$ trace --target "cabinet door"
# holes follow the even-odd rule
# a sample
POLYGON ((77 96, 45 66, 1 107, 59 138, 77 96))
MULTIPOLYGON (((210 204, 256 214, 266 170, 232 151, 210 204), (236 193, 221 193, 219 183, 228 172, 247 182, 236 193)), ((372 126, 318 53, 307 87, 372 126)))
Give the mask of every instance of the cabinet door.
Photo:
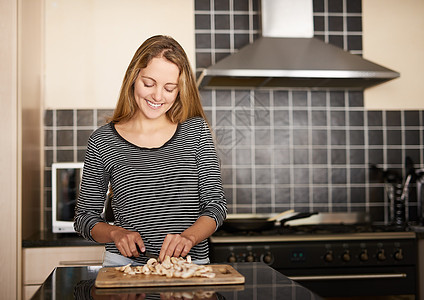
POLYGON ((42 285, 25 285, 23 291, 23 300, 29 300, 41 286, 42 285))
POLYGON ((79 247, 54 247, 32 248, 23 248, 23 268, 24 272, 23 285, 29 285, 42 284, 55 267, 66 266, 102 265, 104 246, 81 246, 79 247))

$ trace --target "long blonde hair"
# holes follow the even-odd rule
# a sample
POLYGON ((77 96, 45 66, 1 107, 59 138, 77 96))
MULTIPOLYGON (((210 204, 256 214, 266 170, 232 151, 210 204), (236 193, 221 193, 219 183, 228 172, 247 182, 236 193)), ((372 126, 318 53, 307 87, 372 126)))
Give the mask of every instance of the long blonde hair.
POLYGON ((154 58, 159 57, 163 57, 178 66, 180 71, 178 84, 179 92, 173 105, 166 113, 171 122, 176 123, 181 123, 192 117, 198 116, 206 119, 204 111, 202 107, 199 92, 195 80, 194 75, 189 63, 186 53, 179 43, 169 36, 157 35, 146 40, 136 51, 126 71, 121 88, 119 98, 113 115, 110 121, 116 123, 128 121, 133 117, 138 109, 134 96, 134 84, 137 78, 140 69, 146 68, 150 61, 154 58))

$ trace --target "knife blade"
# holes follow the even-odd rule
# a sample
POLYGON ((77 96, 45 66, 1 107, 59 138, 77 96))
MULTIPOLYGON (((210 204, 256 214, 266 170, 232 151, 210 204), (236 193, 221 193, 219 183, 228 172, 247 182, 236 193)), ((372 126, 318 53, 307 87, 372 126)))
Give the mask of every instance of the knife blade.
POLYGON ((154 258, 158 260, 159 256, 160 255, 157 255, 148 251, 146 251, 142 252, 137 244, 136 245, 137 250, 140 255, 143 255, 149 258, 154 258))

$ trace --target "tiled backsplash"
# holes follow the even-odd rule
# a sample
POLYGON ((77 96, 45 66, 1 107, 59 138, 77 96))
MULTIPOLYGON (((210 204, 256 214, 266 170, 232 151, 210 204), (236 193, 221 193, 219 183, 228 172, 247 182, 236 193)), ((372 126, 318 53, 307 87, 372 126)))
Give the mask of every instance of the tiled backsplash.
MULTIPOLYGON (((301 211, 368 211, 375 221, 388 222, 388 204, 382 177, 370 168, 370 164, 377 164, 380 168, 397 170, 404 174, 405 157, 410 156, 418 169, 424 167, 423 150, 424 111, 365 111, 363 104, 363 91, 349 90, 276 89, 268 90, 226 90, 201 90, 204 107, 215 134, 221 163, 225 190, 230 213, 265 212, 278 212, 291 208, 301 211)), ((211 64, 251 42, 260 35, 259 12, 259 0, 195 0, 196 42, 196 61, 198 70, 211 64)), ((93 130, 106 122, 106 117, 112 115, 112 110, 49 110, 45 111, 45 204, 46 228, 51 228, 51 162, 82 162, 88 137, 93 130)), ((362 51, 361 0, 313 0, 315 36, 359 55, 362 51)), ((416 200, 411 197, 411 219, 416 215, 416 200)))
MULTIPOLYGON (((202 91, 202 97, 206 112, 214 130, 221 162, 224 186, 231 213, 263 212, 277 212, 292 208, 301 211, 369 211, 374 220, 387 221, 388 207, 382 178, 370 169, 371 164, 403 172, 404 157, 410 156, 418 169, 423 166, 423 139, 424 111, 364 111, 362 103, 362 93, 355 91, 310 91, 306 90, 240 91, 202 91)), ((51 162, 70 162, 83 161, 85 147, 89 134, 106 120, 105 115, 113 113, 106 110, 47 110, 45 118, 45 199, 46 227, 50 228, 51 194, 51 162)), ((411 219, 415 216, 416 202, 411 198, 411 219)))
MULTIPOLYGON (((409 155, 417 167, 422 166, 423 158, 423 150, 422 143, 424 115, 422 111, 364 111, 362 91, 348 91, 272 90, 260 91, 216 90, 201 92, 205 108, 212 123, 217 140, 222 166, 224 182, 231 212, 245 213, 252 212, 277 212, 292 208, 301 211, 369 211, 375 220, 384 220, 387 205, 384 193, 383 179, 378 173, 370 169, 370 164, 403 172, 404 158, 409 155)), ((411 206, 416 206, 412 199, 411 206)))

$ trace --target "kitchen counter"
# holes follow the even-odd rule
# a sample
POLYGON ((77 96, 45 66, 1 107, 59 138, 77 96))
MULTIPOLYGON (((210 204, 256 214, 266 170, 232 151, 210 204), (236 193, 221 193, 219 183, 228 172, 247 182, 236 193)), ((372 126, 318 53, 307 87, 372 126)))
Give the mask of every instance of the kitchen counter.
MULTIPOLYGON (((86 240, 80 236, 76 233, 62 233, 42 232, 38 232, 38 233, 30 237, 23 240, 22 245, 23 248, 42 247, 46 247, 81 246, 97 246, 101 244, 86 240)), ((410 231, 415 232, 418 239, 424 239, 424 226, 414 226, 410 228, 410 231)))
POLYGON ((231 264, 238 272, 245 276, 245 283, 240 285, 191 286, 181 287, 134 288, 97 289, 94 286, 95 279, 101 266, 69 267, 64 267, 56 268, 49 276, 33 297, 32 299, 128 299, 134 297, 134 299, 175 299, 183 293, 190 296, 195 299, 269 299, 290 299, 303 300, 322 299, 309 290, 300 285, 263 263, 257 263, 239 263, 231 264))
POLYGON ((22 248, 45 247, 56 247, 79 246, 98 246, 103 244, 101 244, 86 240, 82 237, 75 233, 56 233, 40 231, 36 234, 27 238, 22 241, 22 248))
POLYGON ((420 239, 424 239, 424 226, 422 225, 418 226, 411 226, 410 230, 416 233, 417 238, 420 239))

